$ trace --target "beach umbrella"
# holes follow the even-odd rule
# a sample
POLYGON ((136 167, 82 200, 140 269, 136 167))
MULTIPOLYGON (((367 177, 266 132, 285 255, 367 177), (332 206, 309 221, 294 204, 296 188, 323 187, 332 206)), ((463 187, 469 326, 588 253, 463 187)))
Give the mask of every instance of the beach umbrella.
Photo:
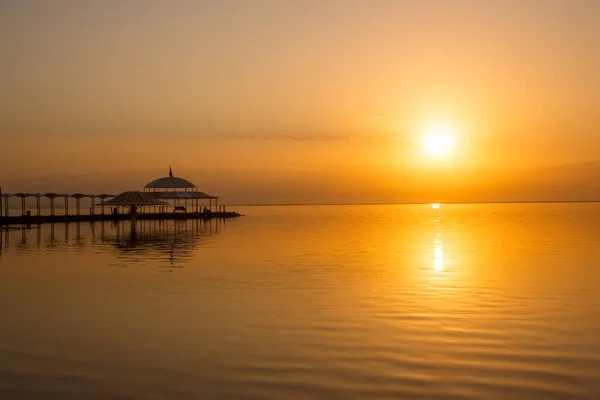
POLYGON ((68 215, 69 201, 70 194, 62 193, 64 194, 59 194, 58 197, 63 197, 64 199, 64 214, 67 215, 68 215))
POLYGON ((47 193, 43 195, 43 196, 50 199, 50 204, 51 216, 54 216, 55 200, 55 199, 60 196, 56 193, 47 193))
POLYGON ((104 201, 98 204, 101 206, 121 206, 129 209, 132 223, 135 223, 138 208, 146 206, 161 205, 168 205, 168 203, 158 200, 146 193, 138 191, 126 191, 109 200, 104 201))
POLYGON ((12 195, 7 193, 3 193, 2 192, 1 197, 3 200, 5 209, 4 216, 5 217, 9 217, 9 201, 8 199, 14 195, 12 195))
POLYGON ((36 205, 37 215, 40 216, 41 214, 41 200, 42 194, 40 193, 34 193, 29 195, 32 197, 35 197, 36 199, 36 205))
POLYGON ((91 197, 90 195, 86 194, 78 193, 76 193, 70 196, 76 199, 76 214, 79 215, 80 215, 80 202, 82 198, 91 197))
POLYGON ((28 193, 17 193, 12 196, 21 198, 22 210, 22 214, 20 215, 25 215, 25 207, 26 209, 25 202, 25 198, 29 197, 32 195, 28 193))

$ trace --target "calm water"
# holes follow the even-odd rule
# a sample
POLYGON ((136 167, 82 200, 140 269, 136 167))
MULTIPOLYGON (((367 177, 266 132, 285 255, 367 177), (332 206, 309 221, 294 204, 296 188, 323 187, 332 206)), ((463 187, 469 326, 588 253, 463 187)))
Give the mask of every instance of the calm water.
POLYGON ((44 225, 38 230, 4 233, 0 265, 0 399, 368 399, 600 399, 600 204, 522 205, 358 206, 272 207, 235 207, 247 216, 225 221, 174 223, 140 222, 134 239, 127 224, 44 225))

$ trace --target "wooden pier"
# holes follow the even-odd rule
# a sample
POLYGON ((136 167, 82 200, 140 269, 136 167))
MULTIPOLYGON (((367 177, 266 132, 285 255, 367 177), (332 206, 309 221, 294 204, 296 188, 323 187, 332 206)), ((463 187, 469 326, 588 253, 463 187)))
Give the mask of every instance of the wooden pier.
MULTIPOLYGON (((115 195, 103 194, 98 195, 77 193, 73 194, 39 193, 31 194, 27 193, 3 194, 0 186, 0 226, 17 225, 33 225, 47 223, 55 223, 85 221, 118 221, 131 219, 130 208, 122 206, 111 207, 95 204, 96 199, 103 200, 115 198, 115 195), (17 198, 20 202, 21 207, 20 214, 12 215, 9 205, 9 198, 17 198), (89 197, 90 203, 89 213, 82 213, 81 200, 89 197), (26 198, 35 198, 34 214, 27 208, 26 198), (75 199, 75 214, 70 214, 69 198, 75 199), (46 198, 50 208, 42 207, 42 202, 46 198), (62 199, 62 206, 56 204, 56 198, 62 199), (59 215, 56 210, 64 207, 59 215)), ((227 211, 225 206, 212 201, 216 197, 208 196, 208 208, 199 203, 204 198, 175 199, 174 205, 156 206, 151 205, 145 207, 145 212, 137 212, 135 216, 137 220, 169 220, 231 218, 240 216, 239 213, 227 211)))
POLYGON ((170 167, 169 175, 155 180, 146 185, 143 192, 124 192, 119 195, 73 193, 75 194, 41 193, 25 193, 3 194, 0 185, 0 226, 4 226, 17 224, 26 225, 60 222, 89 221, 142 220, 207 219, 237 217, 241 214, 227 211, 225 205, 219 205, 219 197, 200 192, 194 184, 187 180, 174 176, 170 167), (11 211, 9 204, 11 198, 16 198, 20 201, 21 215, 10 215, 11 211), (27 209, 27 198, 35 198, 35 214, 27 209), (82 200, 87 198, 90 202, 89 213, 82 213, 82 200), (69 199, 75 199, 76 215, 69 214, 69 199), (64 207, 64 212, 57 214, 57 198, 64 207), (42 207, 42 202, 48 202, 49 209, 42 207), (42 210, 49 210, 48 214, 44 215, 42 210), (96 205, 96 199, 101 202, 96 205), (98 207, 100 212, 96 213, 98 207), (109 212, 105 213, 107 207, 109 212))
MULTIPOLYGON (((119 213, 117 214, 91 214, 69 215, 37 215, 5 216, 0 217, 0 225, 8 226, 9 225, 34 225, 48 223, 54 223, 96 221, 115 221, 130 220, 131 216, 127 213, 119 213)), ((168 212, 146 213, 137 213, 137 220, 170 220, 199 219, 206 220, 210 219, 229 218, 239 217, 241 215, 235 212, 221 211, 209 212, 168 212)))

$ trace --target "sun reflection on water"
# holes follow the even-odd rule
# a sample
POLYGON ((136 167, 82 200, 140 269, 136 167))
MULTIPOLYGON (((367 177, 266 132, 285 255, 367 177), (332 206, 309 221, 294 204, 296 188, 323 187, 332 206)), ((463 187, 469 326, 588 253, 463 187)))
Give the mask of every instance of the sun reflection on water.
MULTIPOLYGON (((444 252, 443 243, 441 239, 441 232, 438 231, 434 240, 434 269, 435 273, 439 273, 444 270, 444 252)), ((441 216, 440 203, 432 203, 431 206, 434 211, 438 211, 436 217, 434 221, 436 223, 440 222, 441 216)))
POLYGON ((444 254, 443 243, 441 240, 441 234, 438 232, 434 241, 434 269, 437 274, 444 270, 444 254))

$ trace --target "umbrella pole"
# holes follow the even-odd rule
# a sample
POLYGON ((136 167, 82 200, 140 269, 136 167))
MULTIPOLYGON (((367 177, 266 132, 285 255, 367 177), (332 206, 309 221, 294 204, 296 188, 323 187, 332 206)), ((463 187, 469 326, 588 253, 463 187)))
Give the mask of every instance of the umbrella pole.
POLYGON ((137 206, 133 205, 132 205, 130 210, 131 226, 131 231, 134 232, 135 232, 136 228, 137 212, 137 206))

